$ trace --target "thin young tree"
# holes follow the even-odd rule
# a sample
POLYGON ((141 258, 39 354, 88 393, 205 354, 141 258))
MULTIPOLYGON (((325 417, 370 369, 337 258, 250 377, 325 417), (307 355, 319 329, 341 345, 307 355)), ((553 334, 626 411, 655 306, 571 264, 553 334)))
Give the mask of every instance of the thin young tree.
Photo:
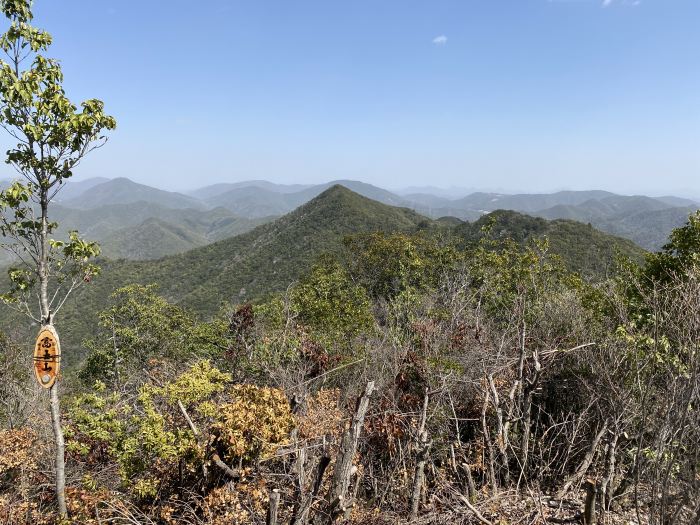
MULTIPOLYGON (((57 224, 49 220, 49 205, 86 154, 105 143, 104 131, 116 128, 115 118, 105 114, 103 102, 95 99, 86 100, 78 107, 69 100, 63 88, 63 75, 59 62, 44 55, 52 43, 50 34, 32 25, 32 0, 0 0, 0 8, 9 21, 9 28, 0 38, 0 48, 7 57, 0 60, 0 124, 16 144, 8 150, 6 162, 22 177, 0 193, 0 228, 2 247, 12 254, 13 262, 9 272, 9 290, 0 297, 8 304, 43 326, 52 326, 55 317, 71 293, 97 273, 98 269, 90 260, 100 253, 97 244, 85 241, 75 231, 61 237, 56 234, 57 224)), ((58 388, 56 383, 50 389, 50 402, 56 453, 56 490, 59 514, 66 516, 64 454, 64 442, 61 428, 58 388)))

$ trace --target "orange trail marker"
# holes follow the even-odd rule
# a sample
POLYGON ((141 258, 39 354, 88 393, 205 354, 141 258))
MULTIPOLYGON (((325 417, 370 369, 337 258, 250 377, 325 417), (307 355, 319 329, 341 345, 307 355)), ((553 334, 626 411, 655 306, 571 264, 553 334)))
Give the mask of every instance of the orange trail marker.
POLYGON ((58 376, 60 365, 60 344, 58 335, 53 326, 46 326, 41 329, 36 341, 34 353, 34 369, 37 380, 43 388, 51 388, 54 384, 58 376))

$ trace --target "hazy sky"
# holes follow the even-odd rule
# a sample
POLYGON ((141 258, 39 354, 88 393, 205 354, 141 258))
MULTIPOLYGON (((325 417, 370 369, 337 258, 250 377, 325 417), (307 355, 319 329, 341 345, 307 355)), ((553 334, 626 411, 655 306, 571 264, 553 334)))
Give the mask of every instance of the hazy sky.
POLYGON ((700 193, 700 0, 198 0, 35 0, 36 24, 50 31, 56 40, 50 54, 63 62, 69 96, 102 98, 119 123, 108 145, 82 164, 78 176, 126 176, 145 183, 182 190, 214 182, 262 178, 279 182, 317 182, 342 178, 358 179, 389 187, 424 184, 535 191, 539 190, 600 188, 626 192, 700 193))

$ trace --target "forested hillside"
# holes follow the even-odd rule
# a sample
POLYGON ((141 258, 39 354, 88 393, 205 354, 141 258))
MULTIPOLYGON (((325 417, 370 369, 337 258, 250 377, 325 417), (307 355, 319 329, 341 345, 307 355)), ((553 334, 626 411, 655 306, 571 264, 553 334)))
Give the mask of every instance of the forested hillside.
POLYGON ((363 232, 413 232, 429 227, 432 221, 410 210, 390 207, 360 196, 340 186, 334 186, 312 201, 276 221, 258 227, 248 233, 220 241, 195 250, 154 261, 104 261, 102 275, 89 286, 80 290, 80 298, 71 305, 63 315, 71 331, 86 335, 86 320, 103 307, 114 289, 130 283, 157 284, 162 295, 193 310, 205 318, 217 312, 223 304, 259 299, 269 293, 284 290, 323 253, 337 253, 341 251, 345 236, 363 232))
MULTIPOLYGON (((223 305, 262 299, 270 293, 283 291, 301 275, 324 253, 346 257, 345 237, 368 232, 412 233, 463 249, 482 238, 513 238, 522 246, 535 239, 547 238, 551 252, 560 256, 567 267, 588 279, 600 279, 610 273, 617 253, 640 262, 644 252, 631 242, 604 234, 586 225, 569 221, 548 221, 511 212, 497 212, 473 223, 434 221, 408 209, 391 207, 361 196, 338 184, 286 216, 241 235, 222 240, 191 251, 153 261, 103 260, 101 275, 79 291, 76 300, 66 305, 61 313, 62 323, 67 328, 65 339, 78 349, 95 321, 95 312, 102 309, 115 289, 131 283, 156 284, 161 295, 205 318, 217 313, 223 305)), ((164 226, 156 223, 157 232, 149 243, 173 242, 164 226)), ((77 350, 68 360, 83 356, 77 350)))
POLYGON ((561 257, 568 269, 579 273, 589 279, 598 280, 610 275, 614 270, 616 256, 621 255, 630 258, 637 263, 643 259, 644 250, 631 241, 601 232, 589 224, 584 224, 571 220, 546 220, 510 211, 500 210, 489 214, 472 223, 463 223, 455 228, 456 236, 468 242, 473 242, 483 237, 487 231, 491 238, 510 238, 522 244, 533 239, 547 237, 551 251, 561 257))
MULTIPOLYGON (((271 221, 276 217, 246 218, 221 207, 209 208, 194 199, 125 182, 127 189, 123 191, 117 190, 113 195, 111 191, 116 184, 108 183, 66 185, 57 195, 57 203, 52 212, 52 217, 60 226, 56 237, 66 239, 70 230, 78 230, 88 238, 99 242, 104 256, 112 259, 147 260, 180 253, 249 231, 261 224, 271 221), (93 196, 90 192, 94 188, 99 195, 93 196), (138 191, 141 186, 149 191, 138 191), (70 196, 66 201, 59 197, 70 196), (94 196, 102 203, 95 203, 94 196)), ((10 259, 8 253, 4 252, 0 256, 0 261, 7 263, 10 259)))
MULTIPOLYGON (((256 219, 242 218, 222 208, 203 210, 189 208, 177 209, 146 201, 138 201, 133 203, 113 204, 81 210, 57 206, 54 212, 55 220, 60 224, 67 224, 80 231, 89 238, 99 240, 104 255, 111 259, 148 260, 179 253, 248 231, 260 224, 267 222, 272 218, 256 219)), ((69 228, 62 228, 64 233, 69 228)))

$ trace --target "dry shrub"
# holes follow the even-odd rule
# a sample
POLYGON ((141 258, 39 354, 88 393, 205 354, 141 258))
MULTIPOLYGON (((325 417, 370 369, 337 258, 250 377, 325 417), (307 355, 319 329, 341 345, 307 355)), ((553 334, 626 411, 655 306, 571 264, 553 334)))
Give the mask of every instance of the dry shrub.
POLYGON ((25 427, 0 431, 0 524, 20 525, 34 523, 38 525, 53 523, 54 519, 49 517, 44 508, 51 506, 53 499, 53 495, 47 482, 46 476, 41 473, 38 468, 39 463, 48 456, 46 448, 37 437, 34 431, 25 427))
POLYGON ((306 400, 306 406, 303 414, 297 414, 295 417, 300 439, 311 439, 323 436, 339 436, 343 429, 343 422, 344 416, 339 407, 340 391, 337 389, 322 389, 306 400))
POLYGON ((5 525, 54 525, 56 521, 55 516, 52 512, 44 512, 37 501, 19 500, 21 501, 13 500, 10 495, 4 495, 0 497, 0 524, 5 525))
POLYGON ((104 520, 114 517, 114 510, 123 505, 120 501, 119 496, 102 489, 92 489, 81 487, 66 487, 66 495, 69 515, 74 523, 79 523, 82 525, 98 525, 105 522, 104 520))
POLYGON ((36 461, 38 457, 36 453, 36 434, 30 429, 26 427, 16 429, 4 430, 0 430, 0 479, 7 478, 14 478, 18 472, 33 470, 36 466, 36 461))
MULTIPOLYGON (((252 482, 242 482, 237 484, 234 491, 225 486, 210 491, 203 501, 202 506, 202 513, 207 524, 216 525, 243 525, 255 522, 254 517, 264 516, 267 510, 269 497, 264 480, 260 479, 252 482)), ((167 521, 175 525, 178 521, 167 521)))
POLYGON ((397 454, 399 443, 407 437, 407 430, 410 424, 410 417, 397 412, 390 404, 389 399, 383 398, 376 415, 368 417, 365 422, 364 431, 372 451, 381 457, 387 458, 392 458, 397 454))

